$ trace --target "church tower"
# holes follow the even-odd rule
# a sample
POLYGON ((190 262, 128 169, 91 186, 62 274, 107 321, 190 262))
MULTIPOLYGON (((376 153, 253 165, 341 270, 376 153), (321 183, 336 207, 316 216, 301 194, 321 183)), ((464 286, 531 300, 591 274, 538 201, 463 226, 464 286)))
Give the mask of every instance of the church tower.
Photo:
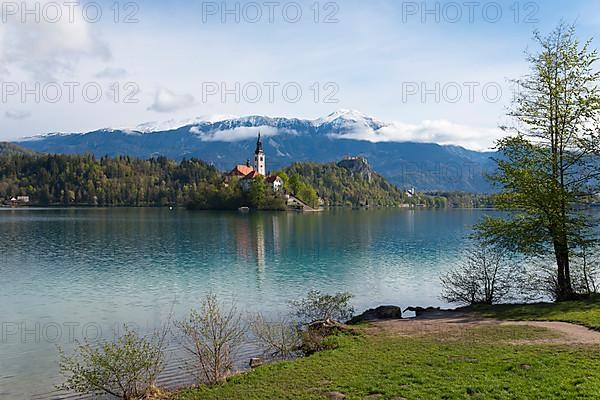
POLYGON ((266 159, 261 138, 260 131, 258 136, 254 162, 255 169, 261 176, 266 176, 266 159))

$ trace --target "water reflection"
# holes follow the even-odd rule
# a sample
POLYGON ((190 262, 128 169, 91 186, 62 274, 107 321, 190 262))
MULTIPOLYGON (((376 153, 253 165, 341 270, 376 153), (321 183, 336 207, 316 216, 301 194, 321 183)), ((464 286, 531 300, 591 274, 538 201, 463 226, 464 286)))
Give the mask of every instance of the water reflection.
MULTIPOLYGON (((242 309, 276 314, 287 313, 288 301, 300 297, 313 288, 329 292, 349 291, 355 294, 355 304, 358 309, 382 304, 417 305, 439 304, 438 274, 457 261, 465 232, 483 216, 481 211, 382 210, 360 211, 334 211, 317 214, 278 213, 253 213, 249 214, 173 211, 157 209, 117 209, 65 210, 0 210, 0 322, 40 327, 76 323, 78 339, 82 337, 85 325, 99 327, 104 338, 113 335, 111 327, 132 321, 144 332, 161 325, 173 308, 176 318, 181 318, 210 291, 225 299, 235 299, 242 309)), ((46 340, 33 341, 17 332, 0 344, 0 392, 12 399, 29 398, 39 393, 47 393, 57 379, 56 344, 46 340)), ((64 335, 58 344, 70 347, 64 335)))

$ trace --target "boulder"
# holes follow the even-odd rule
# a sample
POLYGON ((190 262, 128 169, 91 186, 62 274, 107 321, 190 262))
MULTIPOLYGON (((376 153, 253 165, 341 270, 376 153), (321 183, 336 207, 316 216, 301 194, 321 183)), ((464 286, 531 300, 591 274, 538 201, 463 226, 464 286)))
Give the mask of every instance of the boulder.
POLYGON ((249 366, 253 369, 258 367, 264 364, 264 360, 261 358, 251 358, 249 362, 249 366))
POLYGON ((326 392, 328 393, 323 393, 323 396, 331 400, 344 400, 346 396, 342 393, 338 392, 326 392))
POLYGON ((402 319, 402 309, 397 306, 385 305, 387 306, 380 306, 374 309, 370 309, 364 312, 360 315, 353 317, 347 324, 356 324, 365 321, 390 320, 389 319, 402 319))
POLYGON ((412 307, 407 307, 404 311, 404 312, 409 311, 415 312, 415 316, 420 316, 425 314, 429 314, 439 312, 441 311, 440 307, 429 307, 425 308, 421 307, 414 307, 410 306, 412 307))

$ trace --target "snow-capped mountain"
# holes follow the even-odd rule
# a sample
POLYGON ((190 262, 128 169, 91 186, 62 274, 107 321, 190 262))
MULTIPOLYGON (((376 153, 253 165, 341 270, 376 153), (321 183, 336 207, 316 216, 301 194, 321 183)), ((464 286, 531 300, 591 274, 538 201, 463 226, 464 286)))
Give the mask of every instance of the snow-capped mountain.
POLYGON ((341 110, 319 119, 275 118, 264 116, 230 117, 210 120, 198 119, 182 122, 171 121, 161 124, 149 123, 127 129, 105 129, 84 133, 56 133, 38 136, 20 141, 21 146, 37 151, 52 153, 76 154, 91 153, 99 157, 106 155, 127 155, 144 158, 161 155, 174 159, 196 157, 213 163, 222 170, 227 170, 237 163, 243 163, 252 158, 257 134, 263 134, 268 167, 272 172, 298 161, 310 161, 321 162, 336 161, 348 155, 360 155, 368 158, 371 165, 380 173, 401 187, 415 187, 419 190, 446 190, 489 191, 489 187, 481 173, 489 167, 491 154, 473 151, 455 146, 444 146, 428 143, 385 141, 376 140, 380 133, 393 126, 357 111, 341 110))

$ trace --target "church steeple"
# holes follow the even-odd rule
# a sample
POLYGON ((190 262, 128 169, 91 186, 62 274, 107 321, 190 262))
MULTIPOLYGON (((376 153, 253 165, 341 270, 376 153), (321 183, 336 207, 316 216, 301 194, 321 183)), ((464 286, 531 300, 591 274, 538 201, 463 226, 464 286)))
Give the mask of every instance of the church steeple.
POLYGON ((256 148, 255 154, 256 154, 263 152, 264 154, 263 147, 261 139, 261 134, 259 130, 258 136, 256 148))
POLYGON ((266 157, 263 149, 263 145, 261 139, 261 135, 259 131, 257 142, 255 154, 255 169, 260 175, 265 176, 266 174, 266 157))

